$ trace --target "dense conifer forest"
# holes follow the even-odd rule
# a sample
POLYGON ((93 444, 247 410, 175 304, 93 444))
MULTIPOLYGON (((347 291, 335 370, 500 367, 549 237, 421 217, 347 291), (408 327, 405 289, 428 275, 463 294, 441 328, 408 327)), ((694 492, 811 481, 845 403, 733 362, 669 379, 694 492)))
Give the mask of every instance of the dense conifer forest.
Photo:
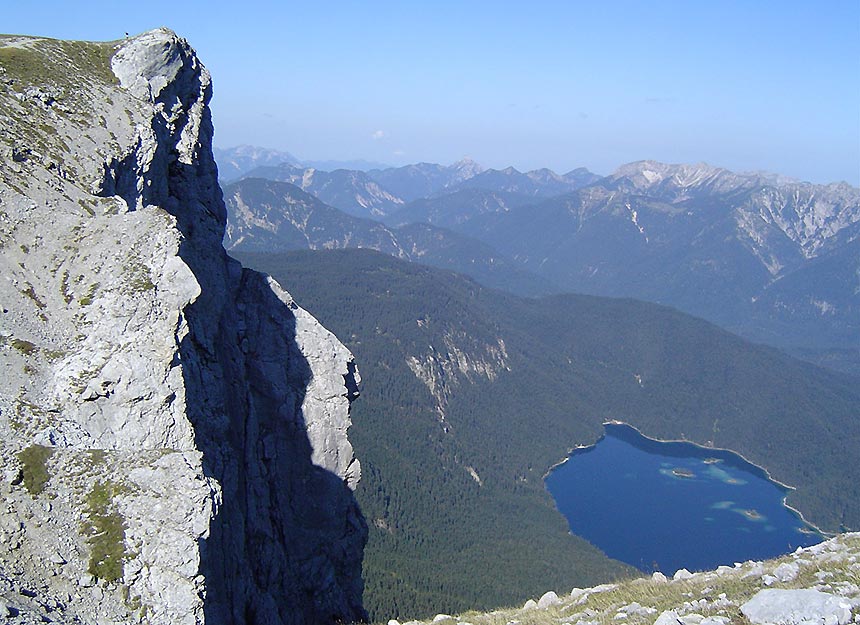
POLYGON ((630 422, 650 437, 687 440, 737 451, 770 471, 774 478, 798 488, 788 498, 811 521, 829 530, 860 527, 860 470, 851 458, 860 444, 860 392, 855 379, 816 368, 770 348, 753 345, 703 321, 661 306, 630 300, 571 295, 526 299, 487 289, 460 275, 403 262, 366 249, 275 254, 235 254, 247 265, 269 273, 288 287, 293 296, 354 351, 363 381, 361 397, 354 403, 351 437, 364 471, 357 495, 371 530, 365 557, 365 603, 374 619, 426 615, 436 612, 514 604, 548 590, 596 583, 631 572, 570 533, 543 485, 543 475, 575 445, 593 443, 602 433, 601 423, 612 418, 630 422))

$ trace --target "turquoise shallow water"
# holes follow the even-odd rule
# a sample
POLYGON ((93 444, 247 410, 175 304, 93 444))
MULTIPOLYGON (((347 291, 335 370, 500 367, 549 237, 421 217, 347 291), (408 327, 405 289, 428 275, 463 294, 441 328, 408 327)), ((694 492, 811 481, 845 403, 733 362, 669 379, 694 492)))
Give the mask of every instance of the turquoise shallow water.
POLYGON ((568 522, 572 532, 590 541, 611 557, 628 563, 644 571, 659 570, 669 574, 680 568, 703 570, 747 560, 774 557, 821 541, 822 537, 783 504, 786 489, 768 479, 764 472, 731 452, 709 450, 687 443, 662 443, 643 437, 634 428, 621 424, 606 424, 606 437, 590 448, 574 452, 566 463, 556 468, 546 479, 546 485, 568 522))

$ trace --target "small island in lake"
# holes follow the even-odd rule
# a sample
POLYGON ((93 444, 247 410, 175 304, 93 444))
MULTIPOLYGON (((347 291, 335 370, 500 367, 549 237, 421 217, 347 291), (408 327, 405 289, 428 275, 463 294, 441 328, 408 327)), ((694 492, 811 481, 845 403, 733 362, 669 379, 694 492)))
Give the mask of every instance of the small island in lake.
POLYGON ((704 464, 709 465, 720 463, 722 462, 722 459, 710 457, 709 458, 705 458, 703 461, 704 464))
POLYGON ((677 477, 688 478, 694 478, 695 474, 688 469, 684 468, 672 468, 672 474, 677 477))
POLYGON ((751 520, 761 520, 762 516, 757 510, 753 509, 745 509, 741 511, 743 515, 747 518, 751 520))

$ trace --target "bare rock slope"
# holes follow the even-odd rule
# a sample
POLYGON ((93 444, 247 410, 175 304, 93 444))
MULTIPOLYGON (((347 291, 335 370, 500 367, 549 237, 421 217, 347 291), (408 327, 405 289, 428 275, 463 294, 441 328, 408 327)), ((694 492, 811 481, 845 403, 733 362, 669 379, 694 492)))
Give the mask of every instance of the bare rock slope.
POLYGON ((46 617, 56 622, 243 623, 320 623, 361 619, 361 559, 367 528, 351 493, 361 474, 347 437, 349 402, 357 392, 357 375, 350 352, 269 277, 242 268, 222 251, 226 215, 211 149, 210 76, 186 41, 163 28, 121 42, 102 44, 0 36, 0 366, 0 456, 4 472, 0 493, 0 609, 25 621, 46 617))

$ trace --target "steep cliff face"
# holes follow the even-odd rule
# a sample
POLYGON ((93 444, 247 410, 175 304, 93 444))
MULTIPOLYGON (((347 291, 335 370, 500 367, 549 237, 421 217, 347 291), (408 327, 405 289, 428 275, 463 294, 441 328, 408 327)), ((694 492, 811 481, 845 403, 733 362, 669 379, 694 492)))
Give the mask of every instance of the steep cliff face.
POLYGON ((186 42, 164 28, 112 45, 16 37, 0 38, 0 275, 3 281, 0 322, 0 455, 6 470, 2 490, 7 505, 0 510, 0 595, 14 583, 27 588, 20 610, 52 611, 54 620, 196 623, 310 623, 361 619, 361 556, 367 529, 352 494, 361 472, 347 437, 349 401, 357 394, 357 375, 350 352, 270 278, 242 268, 222 251, 225 213, 211 151, 210 76, 186 42))

